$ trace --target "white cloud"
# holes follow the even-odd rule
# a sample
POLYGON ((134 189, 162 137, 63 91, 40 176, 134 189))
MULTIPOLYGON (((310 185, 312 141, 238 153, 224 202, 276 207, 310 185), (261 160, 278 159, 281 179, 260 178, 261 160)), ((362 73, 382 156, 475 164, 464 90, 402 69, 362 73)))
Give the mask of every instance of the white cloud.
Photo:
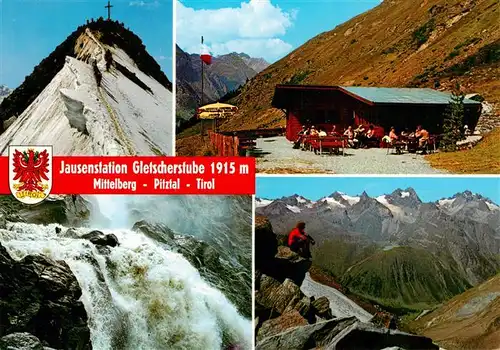
POLYGON ((158 61, 161 61, 166 60, 171 58, 163 55, 160 55, 155 57, 158 61))
POLYGON ((296 10, 287 12, 272 4, 270 0, 245 0, 239 7, 204 10, 197 10, 185 6, 177 0, 176 16, 177 44, 184 50, 190 53, 197 53, 200 49, 200 40, 203 35, 206 43, 210 48, 213 54, 218 55, 235 51, 244 52, 254 57, 263 57, 269 61, 273 61, 287 53, 292 49, 292 45, 279 38, 286 34, 287 30, 292 26, 297 14, 296 10))
POLYGON ((156 1, 131 1, 129 2, 129 6, 146 7, 158 7, 159 5, 159 1, 155 0, 156 1))

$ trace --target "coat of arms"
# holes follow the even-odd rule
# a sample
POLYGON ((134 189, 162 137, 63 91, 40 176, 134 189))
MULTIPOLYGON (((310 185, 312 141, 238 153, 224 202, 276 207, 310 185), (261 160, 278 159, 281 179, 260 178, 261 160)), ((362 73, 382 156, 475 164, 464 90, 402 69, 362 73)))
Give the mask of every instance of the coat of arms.
POLYGON ((36 204, 41 202, 48 197, 52 187, 52 146, 9 146, 9 185, 11 192, 16 199, 26 204, 36 204))

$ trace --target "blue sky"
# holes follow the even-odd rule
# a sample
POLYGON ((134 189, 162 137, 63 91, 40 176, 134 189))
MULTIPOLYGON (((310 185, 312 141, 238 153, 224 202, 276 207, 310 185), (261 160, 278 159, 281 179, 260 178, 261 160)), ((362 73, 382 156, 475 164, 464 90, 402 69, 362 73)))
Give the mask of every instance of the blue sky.
MULTIPOLYGON (((21 84, 25 77, 32 73, 33 69, 61 43, 80 25, 85 23, 89 18, 107 17, 107 10, 103 7, 107 4, 107 0, 0 0, 0 83, 14 88, 21 84)), ((114 0, 111 14, 112 18, 122 22, 141 38, 147 50, 158 62, 168 77, 172 81, 172 45, 173 5, 172 0, 145 0, 141 1, 123 0, 114 0)))
POLYGON ((496 204, 500 204, 500 178, 470 177, 442 177, 436 178, 422 177, 418 178, 404 177, 383 177, 379 178, 369 177, 354 177, 350 178, 342 177, 302 177, 257 177, 257 197, 273 199, 292 195, 296 193, 312 200, 317 200, 336 191, 342 192, 354 196, 366 191, 368 195, 373 197, 391 193, 398 188, 405 189, 409 187, 413 187, 421 200, 425 202, 435 201, 444 197, 452 197, 455 193, 467 190, 489 198, 496 204))
POLYGON ((200 36, 204 36, 205 42, 215 55, 223 54, 231 52, 244 52, 254 57, 262 57, 271 63, 281 58, 307 41, 322 32, 331 30, 340 24, 380 4, 381 0, 224 0, 176 0, 177 27, 177 44, 184 50, 190 53, 198 53, 200 49, 200 36))

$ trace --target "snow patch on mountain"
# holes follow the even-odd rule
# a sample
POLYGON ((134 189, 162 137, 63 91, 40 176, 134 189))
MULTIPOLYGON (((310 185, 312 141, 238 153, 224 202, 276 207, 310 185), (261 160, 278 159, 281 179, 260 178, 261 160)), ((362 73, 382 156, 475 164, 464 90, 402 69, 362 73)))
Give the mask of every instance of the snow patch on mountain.
POLYGON ((499 210, 500 208, 499 206, 492 203, 488 201, 485 202, 485 203, 491 211, 499 210))
POLYGON ((328 204, 331 208, 340 207, 345 208, 345 205, 339 202, 333 198, 329 197, 327 197, 320 200, 320 201, 328 204))
POLYGON ((300 213, 301 211, 301 209, 299 207, 290 205, 285 206, 291 211, 295 213, 300 213))
POLYGON ((387 197, 386 195, 383 195, 376 198, 377 201, 386 207, 391 211, 394 216, 404 216, 404 210, 399 207, 388 202, 387 197))
POLYGON ((305 197, 299 196, 297 196, 296 198, 299 204, 300 203, 306 203, 309 201, 304 198, 305 197))
POLYGON ((358 196, 350 196, 344 193, 339 192, 343 199, 347 201, 350 205, 354 205, 356 204, 360 201, 360 197, 358 196))
POLYGON ((401 191, 401 197, 403 198, 408 197, 410 196, 410 192, 403 191, 402 193, 401 191))
POLYGON ((266 199, 256 198, 255 200, 256 206, 257 208, 264 207, 269 205, 274 201, 266 199))
POLYGON ((454 203, 455 199, 454 198, 452 199, 442 199, 438 201, 438 205, 440 206, 444 206, 444 207, 452 205, 454 203))

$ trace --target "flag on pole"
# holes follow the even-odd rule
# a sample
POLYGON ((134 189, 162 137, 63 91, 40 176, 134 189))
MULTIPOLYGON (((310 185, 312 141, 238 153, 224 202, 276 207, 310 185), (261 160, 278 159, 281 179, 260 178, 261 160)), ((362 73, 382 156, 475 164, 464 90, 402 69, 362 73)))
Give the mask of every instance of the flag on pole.
POLYGON ((202 61, 203 62, 208 65, 210 65, 212 61, 212 56, 207 46, 205 45, 204 44, 204 40, 202 35, 201 40, 201 52, 200 56, 202 61))

